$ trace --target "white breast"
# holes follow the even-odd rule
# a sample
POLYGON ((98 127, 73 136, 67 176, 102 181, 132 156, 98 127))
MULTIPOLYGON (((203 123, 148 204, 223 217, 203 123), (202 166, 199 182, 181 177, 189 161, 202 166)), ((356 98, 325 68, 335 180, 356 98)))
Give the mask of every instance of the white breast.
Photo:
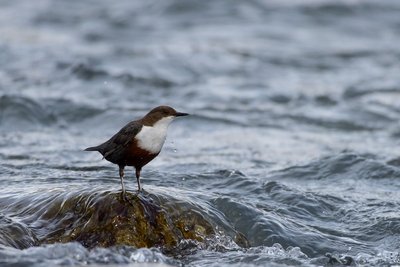
POLYGON ((174 117, 170 116, 162 119, 156 123, 152 126, 143 126, 141 130, 135 137, 138 141, 138 146, 143 149, 155 154, 160 152, 166 138, 167 130, 169 125, 172 121, 174 117))

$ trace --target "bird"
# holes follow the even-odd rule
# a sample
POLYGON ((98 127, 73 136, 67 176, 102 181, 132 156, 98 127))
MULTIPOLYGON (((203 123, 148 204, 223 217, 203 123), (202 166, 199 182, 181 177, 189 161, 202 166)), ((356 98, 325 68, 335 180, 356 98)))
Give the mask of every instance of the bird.
POLYGON ((103 158, 119 166, 119 173, 122 189, 122 197, 126 199, 126 192, 124 184, 124 168, 127 166, 134 166, 139 193, 142 189, 140 183, 141 168, 157 157, 161 150, 166 139, 167 131, 169 125, 175 118, 189 115, 188 113, 178 112, 170 106, 157 106, 140 119, 129 122, 108 140, 100 145, 86 148, 85 151, 96 151, 103 155, 103 158))

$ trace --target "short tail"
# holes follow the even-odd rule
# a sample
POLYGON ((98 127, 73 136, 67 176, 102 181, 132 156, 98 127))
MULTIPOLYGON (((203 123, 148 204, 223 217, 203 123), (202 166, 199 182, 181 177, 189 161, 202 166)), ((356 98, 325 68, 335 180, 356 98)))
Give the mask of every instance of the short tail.
POLYGON ((86 151, 99 151, 99 146, 94 146, 96 147, 89 147, 83 150, 86 151))

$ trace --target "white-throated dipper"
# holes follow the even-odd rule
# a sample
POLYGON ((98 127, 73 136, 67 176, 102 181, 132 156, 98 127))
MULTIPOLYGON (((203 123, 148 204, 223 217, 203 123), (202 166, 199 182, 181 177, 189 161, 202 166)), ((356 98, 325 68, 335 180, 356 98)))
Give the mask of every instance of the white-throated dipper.
POLYGON ((138 187, 139 192, 141 190, 140 181, 140 174, 142 167, 155 158, 160 152, 165 141, 168 127, 172 120, 176 117, 189 115, 190 114, 178 112, 174 109, 168 106, 160 106, 153 109, 141 119, 130 122, 126 125, 117 133, 104 143, 94 147, 85 148, 85 151, 97 151, 101 153, 105 159, 119 166, 119 173, 121 181, 123 198, 126 199, 126 195, 123 178, 125 166, 131 166, 135 167, 138 187))

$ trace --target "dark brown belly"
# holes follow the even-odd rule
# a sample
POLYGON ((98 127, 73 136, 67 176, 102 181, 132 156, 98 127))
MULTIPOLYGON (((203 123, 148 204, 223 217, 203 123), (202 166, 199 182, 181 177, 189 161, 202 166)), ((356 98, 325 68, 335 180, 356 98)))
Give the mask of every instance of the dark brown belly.
POLYGON ((141 168, 155 158, 159 153, 154 154, 142 149, 137 146, 136 142, 133 142, 127 149, 125 153, 125 164, 128 166, 133 166, 136 168, 141 168))

